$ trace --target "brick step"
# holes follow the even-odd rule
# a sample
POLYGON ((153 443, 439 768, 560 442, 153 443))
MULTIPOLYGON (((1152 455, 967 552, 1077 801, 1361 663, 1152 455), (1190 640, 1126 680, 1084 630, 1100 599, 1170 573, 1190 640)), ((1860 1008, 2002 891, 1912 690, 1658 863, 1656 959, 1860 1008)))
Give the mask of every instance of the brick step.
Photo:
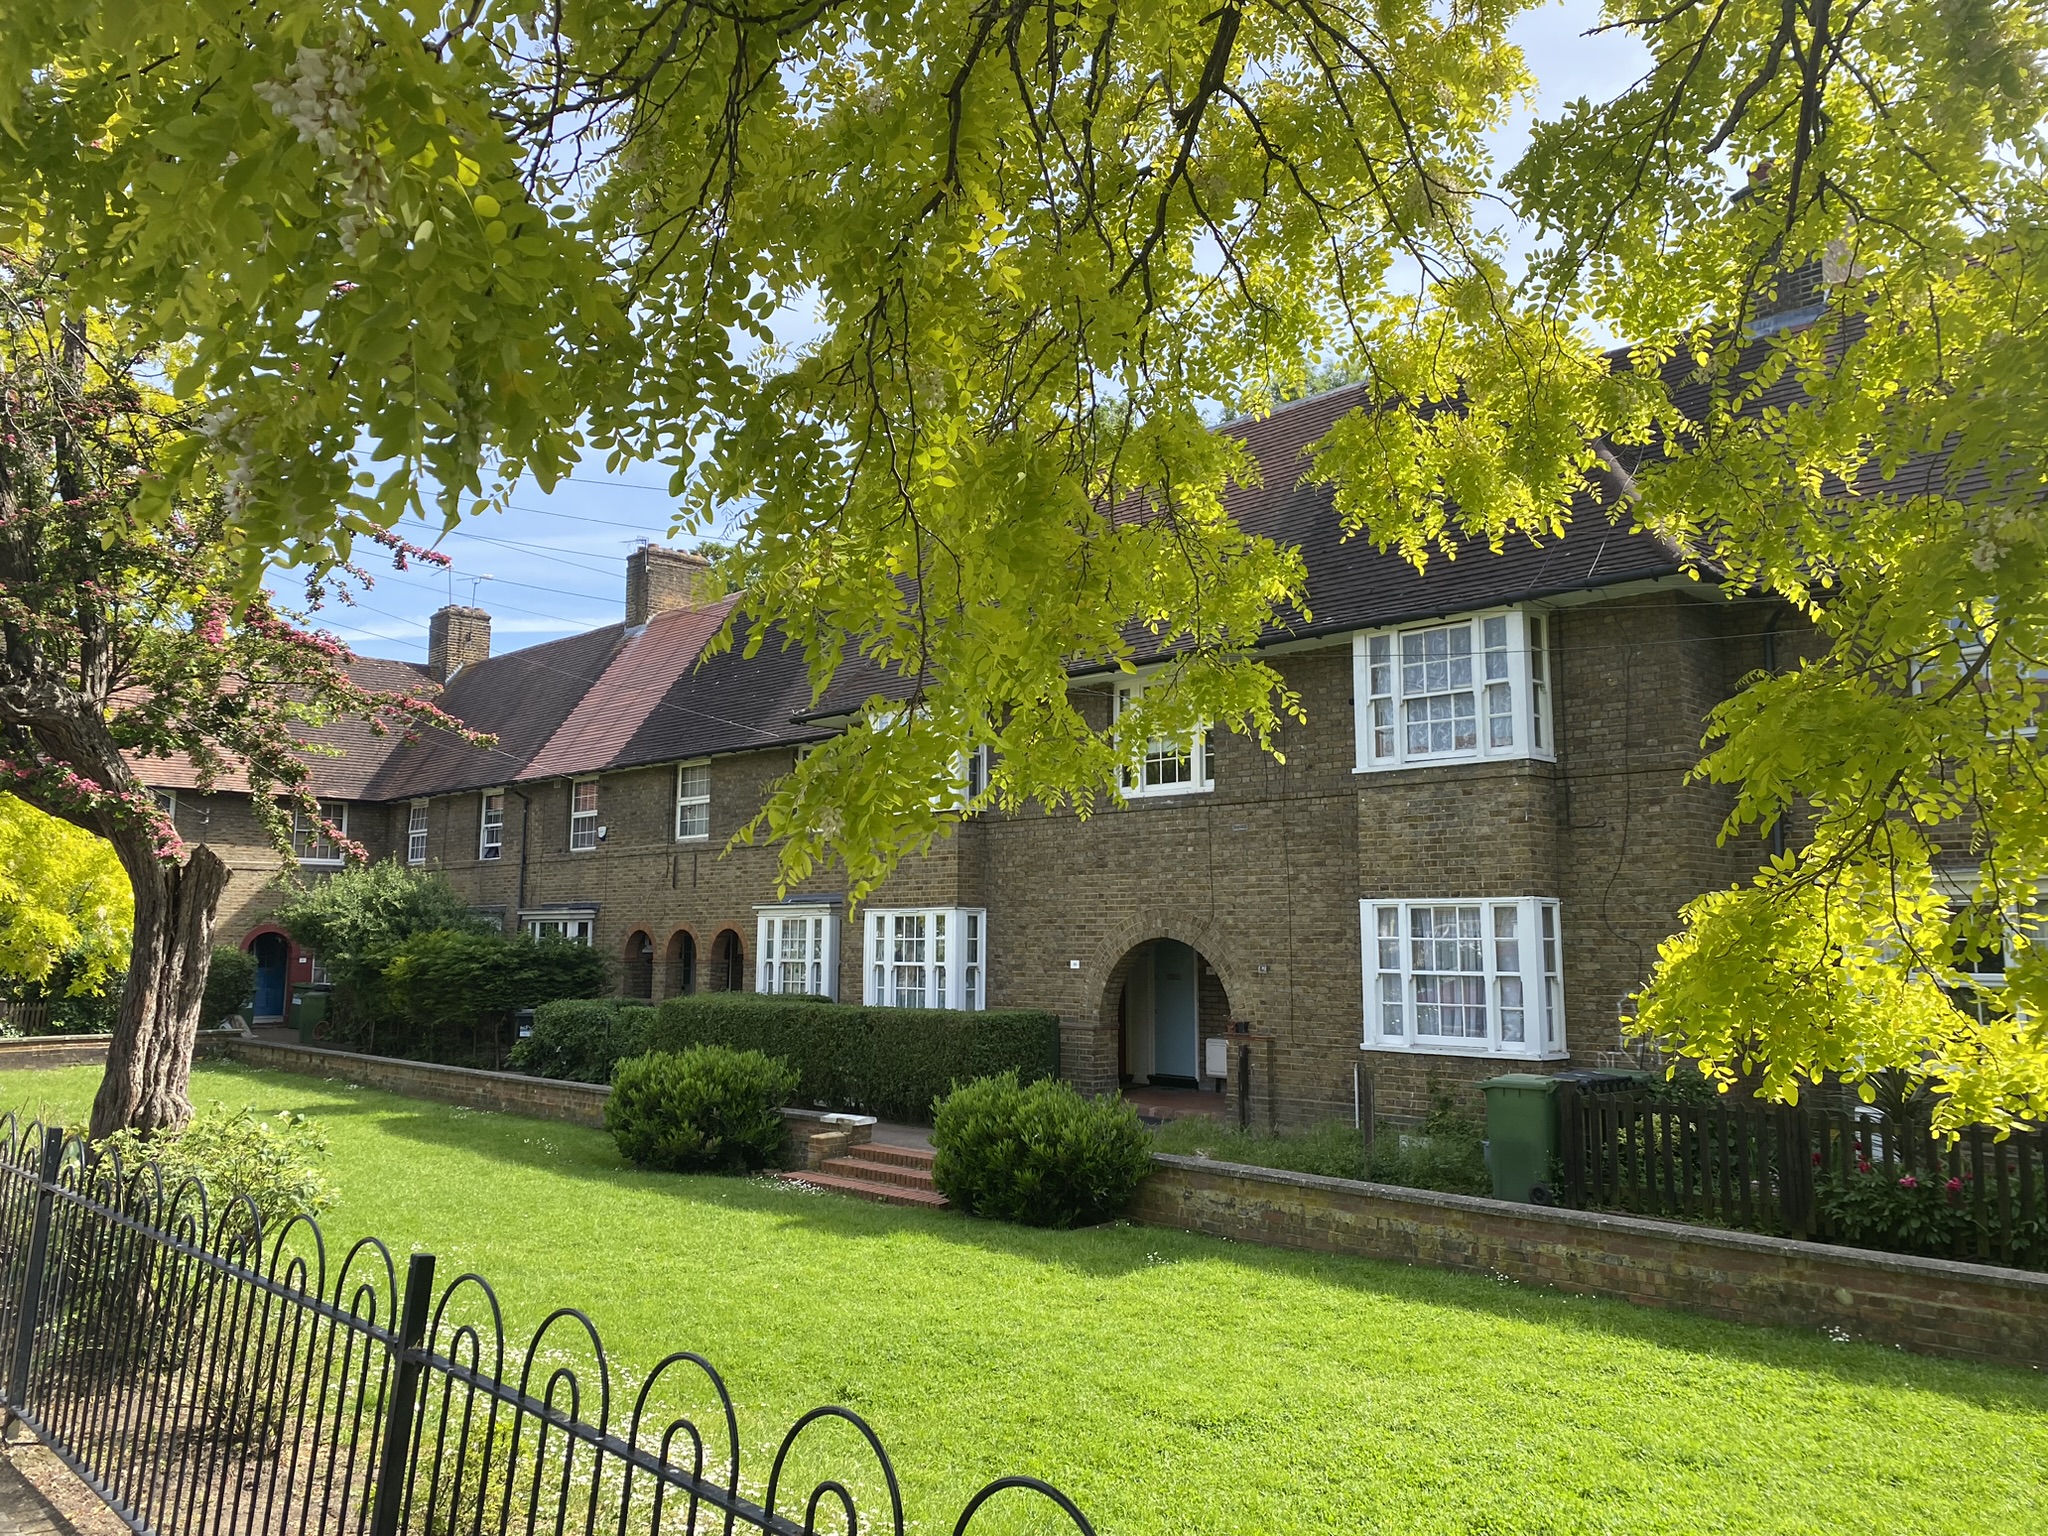
POLYGON ((908 1147, 869 1142, 853 1145, 843 1156, 866 1162, 929 1170, 936 1154, 929 1148, 908 1147))
POLYGON ((776 1176, 783 1181, 855 1196, 883 1203, 930 1208, 945 1208, 949 1204, 945 1197, 932 1190, 874 1182, 861 1178, 850 1178, 828 1172, 807 1170, 799 1172, 783 1172, 776 1176))
POLYGON ((821 1166, 821 1171, 847 1178, 900 1187, 928 1190, 935 1188, 929 1163, 921 1167, 864 1159, 850 1155, 828 1158, 821 1166))

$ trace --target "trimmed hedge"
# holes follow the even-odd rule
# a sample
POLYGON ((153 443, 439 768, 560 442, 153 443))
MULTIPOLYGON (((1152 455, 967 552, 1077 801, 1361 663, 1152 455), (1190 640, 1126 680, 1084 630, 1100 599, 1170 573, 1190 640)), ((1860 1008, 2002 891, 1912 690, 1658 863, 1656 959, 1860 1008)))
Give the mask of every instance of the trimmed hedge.
POLYGON ((620 1063, 606 1107, 606 1123, 623 1155, 639 1167, 674 1172, 744 1173, 781 1165, 786 1144, 781 1108, 794 1086, 796 1075, 787 1064, 755 1052, 698 1046, 682 1052, 641 1054, 620 1063))
POLYGON ((618 1062, 647 1052, 655 1014, 651 1007, 620 1004, 611 999, 571 999, 547 1003, 536 1009, 532 1033, 514 1046, 507 1063, 514 1070, 546 1078, 602 1084, 611 1082, 618 1062))
POLYGON ((674 1052, 699 1044, 758 1050, 789 1062, 799 1074, 796 1102, 862 1111, 890 1119, 930 1122, 936 1101, 961 1083, 1012 1072, 1024 1083, 1057 1076, 1059 1065, 1058 1015, 1036 1010, 961 1011, 876 1008, 805 999, 747 994, 707 994, 669 999, 659 1006, 645 1049, 674 1052))

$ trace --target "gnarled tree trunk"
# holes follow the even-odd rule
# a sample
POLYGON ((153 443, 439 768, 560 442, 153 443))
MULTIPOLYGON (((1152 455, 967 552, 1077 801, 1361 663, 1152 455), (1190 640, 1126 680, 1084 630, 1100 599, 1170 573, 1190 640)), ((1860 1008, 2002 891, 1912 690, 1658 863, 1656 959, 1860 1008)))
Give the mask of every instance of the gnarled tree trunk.
POLYGON ((122 849, 134 889, 135 923, 130 965, 109 1051, 106 1069, 91 1115, 90 1134, 96 1140, 126 1128, 148 1135, 182 1126, 192 1113, 188 1095, 191 1060, 210 958, 216 907, 228 881, 228 868, 208 846, 199 845, 184 864, 164 864, 150 854, 133 859, 122 849))

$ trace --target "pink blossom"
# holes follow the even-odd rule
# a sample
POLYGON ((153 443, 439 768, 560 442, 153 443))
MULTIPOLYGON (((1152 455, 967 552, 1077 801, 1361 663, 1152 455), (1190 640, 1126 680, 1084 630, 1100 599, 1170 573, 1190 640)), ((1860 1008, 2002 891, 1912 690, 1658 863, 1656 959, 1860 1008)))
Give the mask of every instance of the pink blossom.
POLYGON ((1901 1177, 1898 1182, 1899 1187, 1906 1189, 1917 1189, 1918 1182, 1915 1176, 1909 1174, 1901 1177))

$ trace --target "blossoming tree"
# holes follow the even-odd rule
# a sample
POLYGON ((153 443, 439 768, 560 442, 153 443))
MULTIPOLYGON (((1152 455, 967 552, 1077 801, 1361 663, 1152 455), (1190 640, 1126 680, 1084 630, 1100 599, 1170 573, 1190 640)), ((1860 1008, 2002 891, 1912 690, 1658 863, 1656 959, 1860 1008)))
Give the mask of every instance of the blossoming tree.
POLYGON ((132 767, 134 759, 177 754, 189 759, 203 780, 232 779, 287 848, 293 812, 317 816, 299 740, 307 724, 351 712, 400 728, 445 719, 427 699, 366 691, 350 680, 344 647, 278 611, 262 593, 238 596, 243 536, 204 485, 188 480, 160 522, 140 522, 135 506, 192 429, 191 415, 148 384, 156 357, 125 350, 119 332, 78 307, 47 254, 0 248, 0 723, 0 781, 14 797, 110 843, 133 892, 133 941, 107 1068, 91 1117, 95 1138, 127 1127, 147 1135, 188 1118, 187 1082, 217 903, 227 882, 226 864, 206 845, 185 846, 132 767))

